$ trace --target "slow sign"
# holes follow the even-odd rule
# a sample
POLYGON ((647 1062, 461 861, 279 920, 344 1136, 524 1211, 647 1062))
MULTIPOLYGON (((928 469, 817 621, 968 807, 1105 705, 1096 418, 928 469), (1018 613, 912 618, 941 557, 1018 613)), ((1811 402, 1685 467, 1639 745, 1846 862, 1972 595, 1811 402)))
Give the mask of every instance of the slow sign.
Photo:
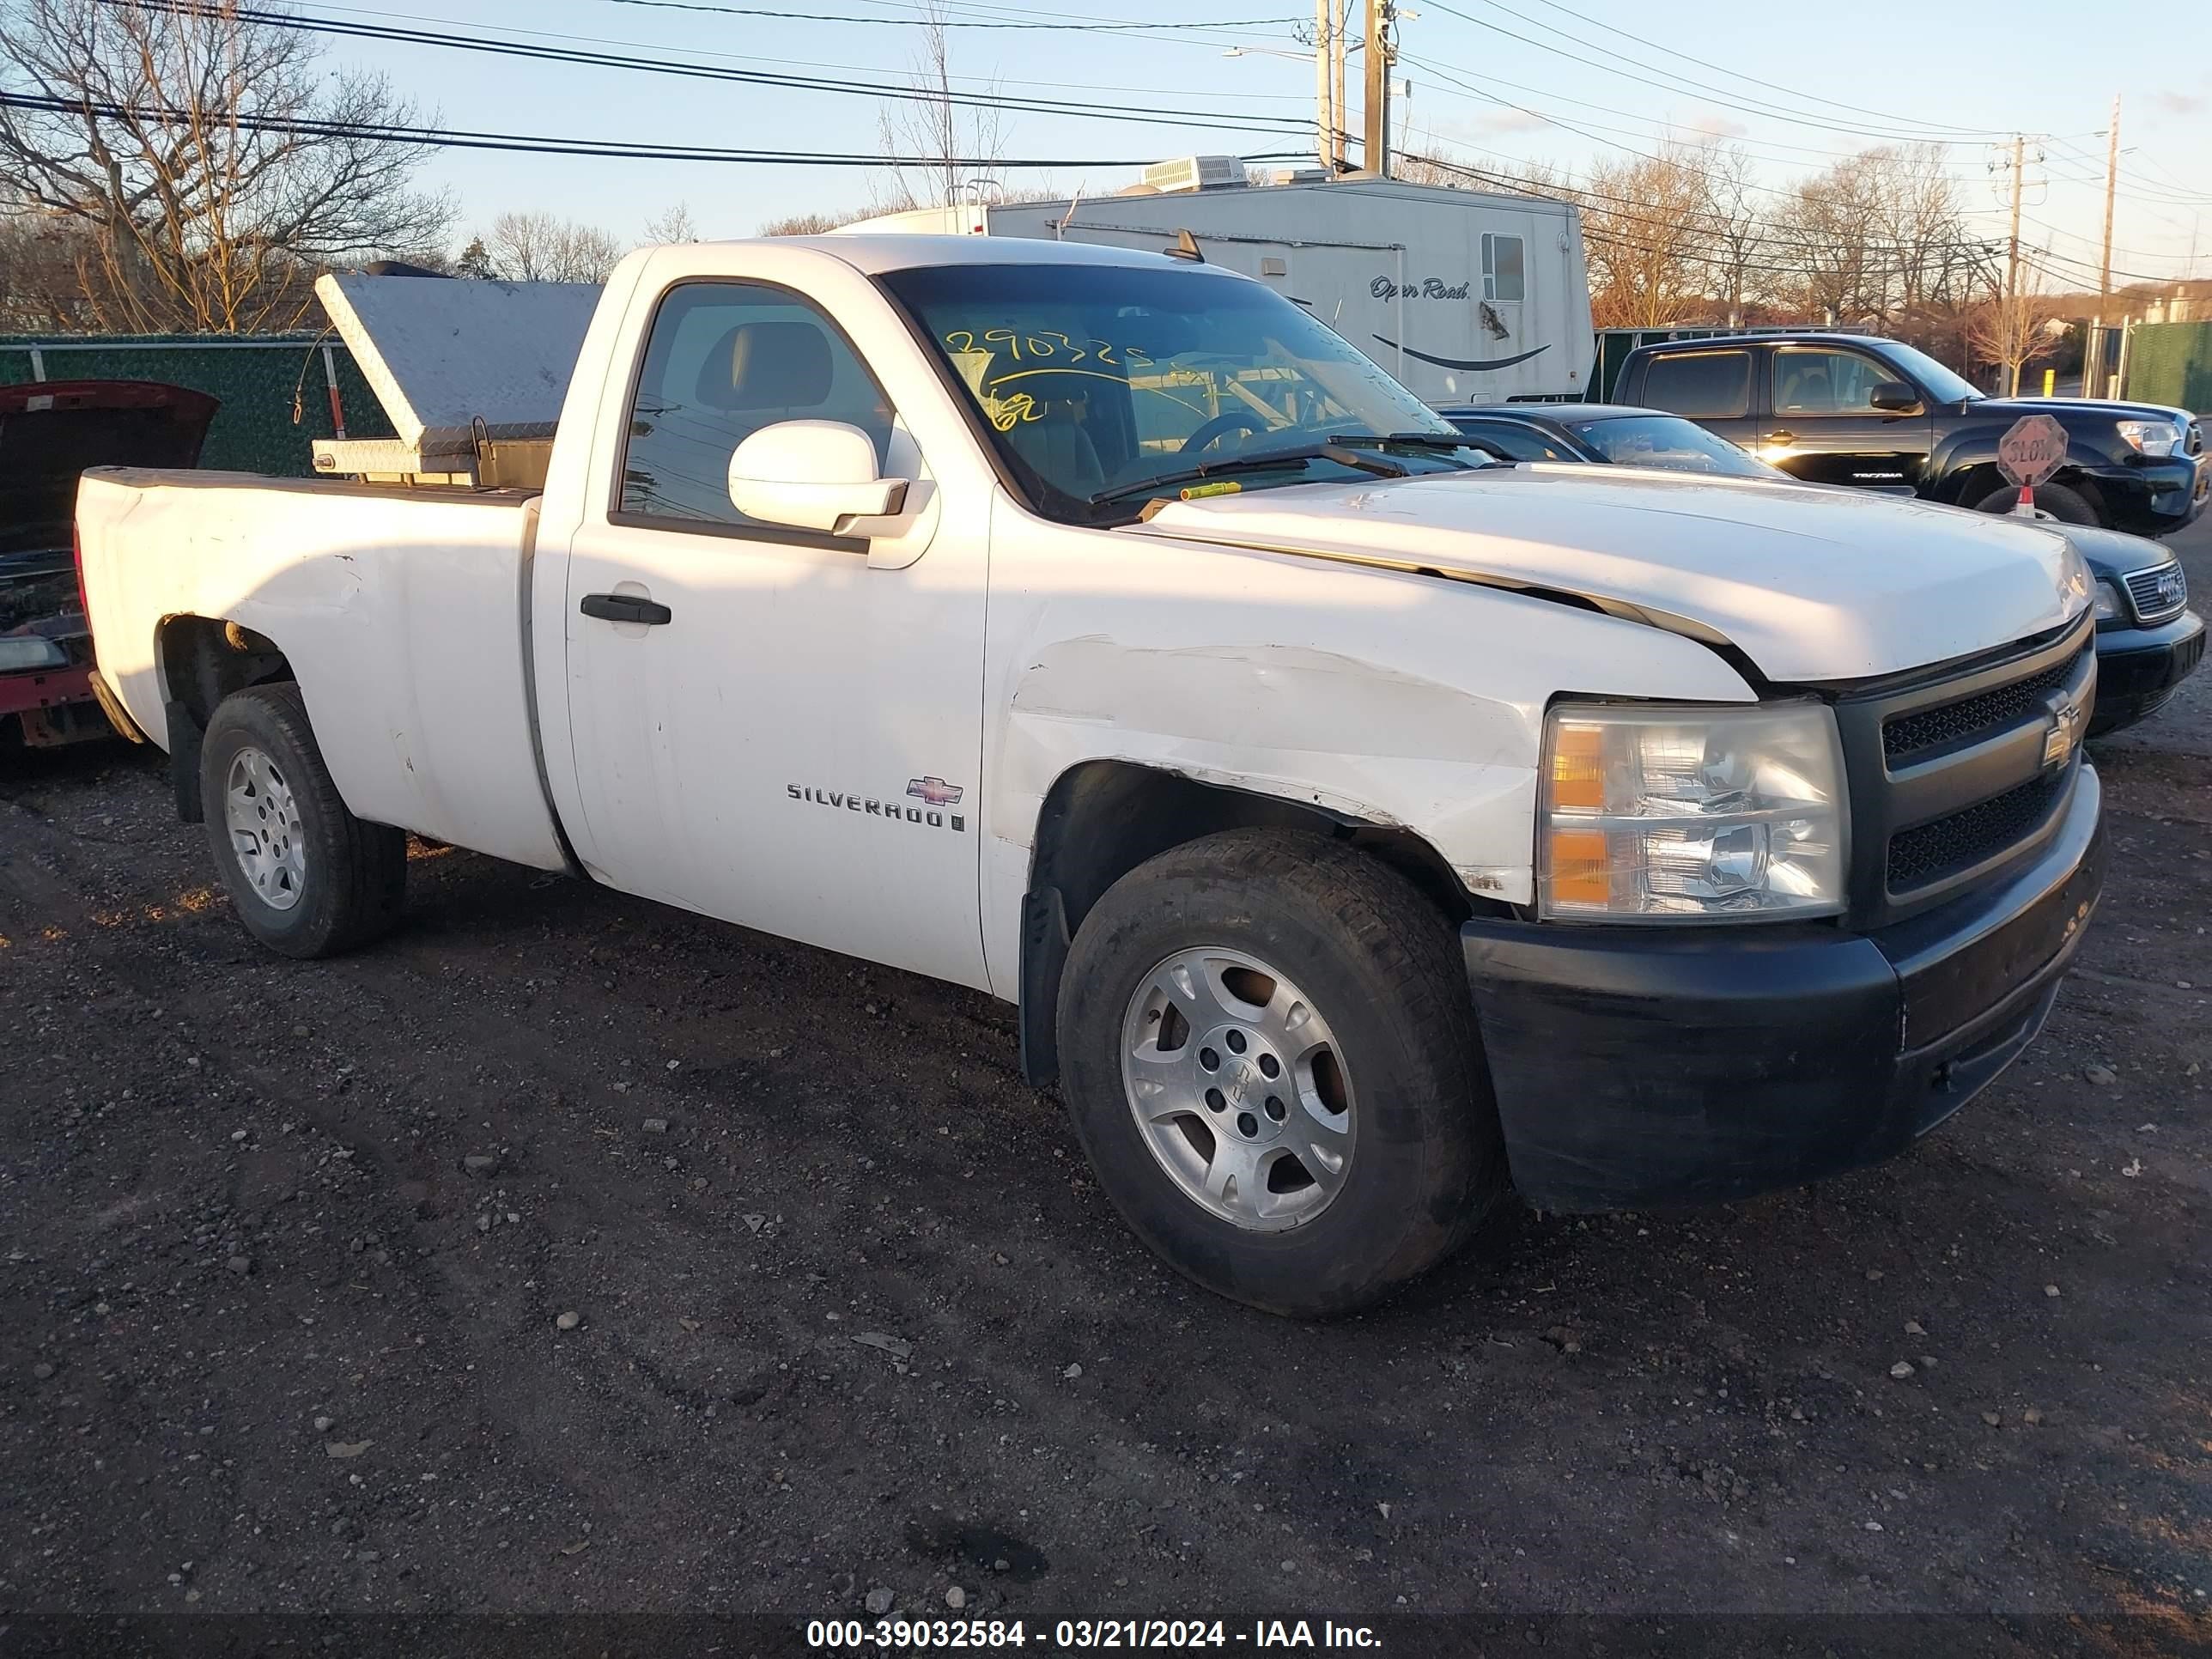
POLYGON ((2052 416, 2039 413, 2021 417, 2006 432, 1997 446, 1997 465, 2002 477, 2022 490, 2019 511, 2033 514, 2033 489, 2051 477, 2066 460, 2068 444, 2066 431, 2052 416))

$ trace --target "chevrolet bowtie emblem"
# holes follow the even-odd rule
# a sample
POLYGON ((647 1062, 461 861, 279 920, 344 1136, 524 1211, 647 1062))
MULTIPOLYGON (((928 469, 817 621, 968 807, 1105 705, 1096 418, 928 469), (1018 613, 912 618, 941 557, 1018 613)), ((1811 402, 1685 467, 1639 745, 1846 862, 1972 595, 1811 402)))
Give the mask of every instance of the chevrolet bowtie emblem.
POLYGON ((2063 763, 2079 738, 2082 720, 2081 708, 2078 702, 2068 702, 2056 712, 2053 727, 2046 733, 2043 754, 2043 763, 2046 767, 2063 763))

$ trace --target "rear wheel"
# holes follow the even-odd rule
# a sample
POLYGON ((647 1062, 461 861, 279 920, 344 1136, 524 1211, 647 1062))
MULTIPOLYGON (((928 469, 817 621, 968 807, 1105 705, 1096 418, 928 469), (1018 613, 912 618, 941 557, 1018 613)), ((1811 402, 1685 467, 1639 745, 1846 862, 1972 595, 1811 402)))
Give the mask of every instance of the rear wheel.
MULTIPOLYGON (((2088 500, 2077 491, 2063 485, 2047 483, 2035 488, 2033 501, 2039 516, 2044 514, 2063 523, 2090 526, 2099 524, 2098 515, 2088 500)), ((1975 510, 1993 514, 2010 514, 2018 504, 2021 491, 2014 486, 2008 485, 1982 497, 1973 504, 1975 510)))
POLYGON ((1179 1271, 1218 1293, 1272 1311, 1312 1317, 1357 1310, 1444 1257, 1501 1201, 1506 1188, 1503 1146, 1458 957, 1446 920, 1401 876, 1365 855, 1320 835, 1249 830, 1208 837, 1162 854, 1116 883, 1083 921, 1063 977, 1058 1020, 1066 1096, 1077 1129, 1108 1195, 1140 1237, 1179 1271))
POLYGON ((319 752, 297 685, 287 684, 248 688, 225 699, 210 720, 202 746, 200 775, 204 820, 215 862, 240 921, 256 939, 282 954, 305 958, 339 954, 380 936, 397 922, 404 904, 406 848, 404 831, 358 819, 345 806, 319 752))

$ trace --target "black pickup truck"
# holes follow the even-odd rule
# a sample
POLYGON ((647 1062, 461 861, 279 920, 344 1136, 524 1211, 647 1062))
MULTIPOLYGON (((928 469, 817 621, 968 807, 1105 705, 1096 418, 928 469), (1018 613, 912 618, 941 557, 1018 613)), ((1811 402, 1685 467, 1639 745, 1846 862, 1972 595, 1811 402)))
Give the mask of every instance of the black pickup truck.
POLYGON ((2212 457, 2205 454, 2202 425, 2185 410, 2117 402, 1990 398, 1931 357, 1899 342, 1864 336, 1791 333, 1723 337, 1640 345, 1625 359, 1613 400, 1681 414, 1805 482, 1875 488, 1993 513, 2009 510, 2019 499, 1995 466, 1998 440, 2024 414, 2052 415, 2069 434, 2068 464, 2036 491, 2035 506, 2062 521, 2158 536, 2185 527, 2203 512, 2212 487, 2212 457))

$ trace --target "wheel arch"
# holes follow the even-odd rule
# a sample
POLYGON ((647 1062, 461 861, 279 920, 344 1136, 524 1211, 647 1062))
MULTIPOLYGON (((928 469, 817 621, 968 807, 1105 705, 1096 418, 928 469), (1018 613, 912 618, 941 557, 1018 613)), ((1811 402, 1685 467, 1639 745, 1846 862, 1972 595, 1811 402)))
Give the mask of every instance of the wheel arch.
POLYGON ((180 819, 198 823, 203 817, 199 775, 201 750, 208 722, 223 699, 250 686, 296 681, 298 677, 286 654, 269 638, 230 620, 186 612, 164 617, 155 629, 155 654, 167 732, 171 786, 180 819))
POLYGON ((1444 857, 1419 834, 1401 825, 1370 821, 1343 811, 1210 780, 1140 761, 1091 758, 1071 764, 1054 779, 1038 812, 1027 888, 1022 902, 1018 1012, 1024 1077, 1041 1088, 1058 1080, 1059 1060, 1055 1019, 1060 983, 1070 945, 1084 919, 1109 889, 1129 872, 1170 848, 1231 829, 1278 828, 1316 830, 1352 845, 1406 877, 1453 927, 1479 911, 1508 914, 1510 907, 1469 894, 1444 857))

